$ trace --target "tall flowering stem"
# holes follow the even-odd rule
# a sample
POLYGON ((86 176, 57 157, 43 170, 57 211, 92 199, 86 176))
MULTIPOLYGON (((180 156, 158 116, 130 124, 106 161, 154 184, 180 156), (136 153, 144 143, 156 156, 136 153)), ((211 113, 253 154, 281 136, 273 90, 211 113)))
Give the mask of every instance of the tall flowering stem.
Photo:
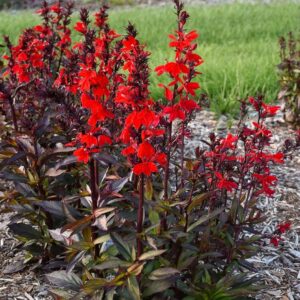
MULTIPOLYGON (((167 160, 164 171, 164 200, 167 202, 169 195, 168 196, 170 173, 170 160, 172 150, 177 147, 177 141, 179 141, 180 162, 181 174, 180 187, 184 187, 184 165, 185 137, 187 134, 187 125, 194 111, 200 109, 199 105, 196 101, 196 92, 200 87, 198 83, 193 81, 194 77, 200 73, 196 71, 196 68, 203 63, 202 59, 195 51, 198 45, 194 42, 198 37, 197 31, 185 32, 185 26, 189 16, 185 10, 183 4, 178 0, 174 0, 177 17, 177 29, 174 35, 169 35, 170 41, 169 46, 175 50, 174 62, 168 62, 164 65, 158 66, 155 70, 158 76, 167 73, 171 80, 168 85, 158 84, 165 90, 165 99, 168 103, 164 108, 161 115, 164 120, 165 118, 167 136, 166 149, 167 160), (174 127, 173 122, 178 119, 181 123, 177 132, 173 132, 174 127)), ((165 227, 165 222, 163 218, 161 227, 165 227)))
MULTIPOLYGON (((123 69, 127 72, 127 77, 125 82, 119 85, 116 95, 116 102, 119 108, 128 113, 124 121, 124 126, 119 139, 127 146, 121 153, 127 157, 129 163, 132 165, 135 178, 139 179, 139 197, 137 217, 137 241, 138 255, 141 255, 143 251, 142 246, 141 234, 143 227, 144 186, 145 176, 150 180, 153 173, 158 172, 158 167, 165 165, 165 154, 160 151, 159 146, 156 142, 157 138, 163 136, 164 131, 158 127, 159 123, 159 118, 154 110, 154 102, 149 96, 149 73, 148 60, 149 52, 144 51, 144 47, 136 38, 137 33, 133 25, 129 24, 127 28, 127 37, 123 40, 122 55, 124 63, 123 69)), ((138 182, 135 179, 135 186, 138 182)))

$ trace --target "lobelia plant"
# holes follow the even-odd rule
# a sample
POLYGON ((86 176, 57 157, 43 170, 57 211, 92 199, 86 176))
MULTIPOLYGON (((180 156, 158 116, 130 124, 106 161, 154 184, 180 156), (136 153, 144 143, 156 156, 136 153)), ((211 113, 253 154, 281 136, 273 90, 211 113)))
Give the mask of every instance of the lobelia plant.
POLYGON ((283 101, 284 109, 284 115, 285 121, 292 124, 296 127, 299 127, 300 121, 300 52, 299 43, 292 32, 289 32, 288 38, 282 37, 279 39, 280 49, 280 54, 281 62, 278 66, 278 71, 280 79, 280 84, 281 90, 278 96, 279 100, 283 101))
POLYGON ((272 236, 262 236, 256 226, 265 219, 258 207, 259 197, 273 196, 277 178, 271 174, 270 167, 274 164, 281 164, 300 143, 300 135, 295 141, 287 140, 280 151, 274 153, 268 149, 273 137, 265 122, 267 118, 275 115, 279 107, 265 104, 262 97, 248 98, 257 115, 257 122, 247 123, 247 102, 241 102, 241 118, 236 131, 221 138, 212 133, 200 141, 193 157, 187 157, 186 145, 190 136, 189 123, 196 111, 200 109, 197 93, 200 86, 193 81, 203 60, 196 52, 198 33, 185 29, 189 16, 180 0, 174 0, 178 26, 170 38, 170 47, 174 49, 174 60, 157 67, 155 71, 158 76, 167 75, 170 81, 167 85, 160 84, 165 93, 163 99, 152 99, 149 90, 149 53, 140 42, 135 27, 129 23, 124 36, 109 27, 106 5, 95 14, 93 25, 86 9, 81 9, 80 18, 74 28, 82 37, 80 42, 72 44, 69 25, 72 7, 60 3, 50 6, 45 2, 40 11, 44 23, 22 33, 18 46, 12 46, 6 37, 6 42, 9 53, 0 86, 1 108, 4 114, 1 150, 1 177, 15 184, 1 196, 8 209, 17 212, 19 217, 28 220, 29 224, 13 220, 10 229, 25 242, 25 249, 32 252, 30 259, 42 247, 41 261, 46 262, 51 259, 48 268, 60 269, 47 275, 49 281, 59 287, 50 291, 61 299, 212 299, 247 299, 255 287, 251 278, 241 274, 254 269, 247 259, 259 251, 259 247, 267 239, 276 246, 282 234, 291 227, 289 222, 280 225, 272 236))
MULTIPOLYGON (((71 156, 72 150, 61 145, 71 139, 81 123, 82 112, 75 100, 69 92, 64 92, 56 88, 54 84, 58 78, 58 71, 64 67, 71 70, 76 64, 76 57, 68 49, 71 44, 69 24, 72 11, 72 5, 63 6, 59 3, 50 7, 45 3, 39 12, 44 20, 42 24, 26 30, 20 37, 17 45, 13 46, 8 37, 4 38, 7 48, 7 54, 3 57, 7 62, 1 73, 0 86, 0 95, 1 107, 4 117, 1 122, 1 178, 12 182, 14 187, 1 195, 1 200, 17 213, 14 219, 27 219, 28 223, 14 223, 10 225, 11 230, 23 240, 29 253, 28 260, 38 258, 46 261, 54 255, 61 252, 61 247, 52 238, 50 232, 58 224, 66 222, 66 215, 63 211, 71 208, 67 202, 76 200, 72 197, 78 192, 79 172, 78 168, 69 169, 69 164, 77 160, 71 156)), ((77 211, 68 212, 70 217, 78 216, 77 211)))

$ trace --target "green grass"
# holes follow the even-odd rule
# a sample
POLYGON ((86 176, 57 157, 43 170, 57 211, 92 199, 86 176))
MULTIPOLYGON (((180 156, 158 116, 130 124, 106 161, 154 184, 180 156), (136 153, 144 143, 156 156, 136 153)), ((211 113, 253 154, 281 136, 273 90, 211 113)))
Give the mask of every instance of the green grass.
MULTIPOLYGON (((300 32, 300 4, 285 1, 268 4, 241 4, 187 7, 192 19, 188 24, 188 30, 197 29, 200 34, 198 51, 206 62, 200 67, 203 74, 198 78, 202 87, 202 91, 208 94, 212 102, 212 109, 219 113, 233 113, 237 106, 237 100, 258 93, 266 94, 266 99, 271 101, 275 99, 279 89, 276 72, 276 66, 279 62, 278 37, 286 34, 290 31, 300 32)), ((172 6, 156 8, 130 8, 125 10, 117 9, 110 12, 111 26, 123 33, 128 19, 138 27, 140 37, 152 53, 150 64, 152 68, 165 62, 166 59, 172 59, 172 50, 168 49, 168 34, 172 32, 175 26, 172 6)), ((0 34, 9 34, 15 42, 22 29, 38 22, 38 18, 30 12, 17 12, 13 14, 5 12, 0 12, 0 34)), ((156 85, 163 79, 151 76, 151 88, 154 97, 160 97, 162 92, 156 85)))

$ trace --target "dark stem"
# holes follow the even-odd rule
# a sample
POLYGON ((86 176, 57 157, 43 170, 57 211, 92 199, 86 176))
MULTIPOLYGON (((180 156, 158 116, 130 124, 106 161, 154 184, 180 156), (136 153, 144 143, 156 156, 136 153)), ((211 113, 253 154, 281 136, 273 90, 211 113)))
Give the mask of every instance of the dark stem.
POLYGON ((10 96, 9 98, 9 103, 11 110, 13 122, 15 131, 18 132, 18 127, 16 115, 15 108, 13 102, 13 100, 10 96))
POLYGON ((184 186, 184 158, 185 142, 184 131, 185 125, 184 127, 184 122, 182 122, 181 141, 181 151, 180 155, 181 155, 180 159, 181 163, 181 179, 180 188, 183 188, 184 186))
MULTIPOLYGON (((168 187, 170 175, 170 158, 172 135, 172 122, 170 123, 168 123, 167 131, 168 137, 166 148, 167 148, 167 161, 164 170, 165 170, 164 183, 164 201, 167 201, 169 196, 168 193, 168 187)), ((161 231, 165 231, 167 230, 166 213, 164 212, 160 223, 161 231)))
MULTIPOLYGON (((98 170, 97 165, 95 159, 91 158, 90 163, 89 161, 90 180, 91 189, 92 205, 92 212, 94 213, 95 211, 98 207, 98 187, 97 176, 98 170)), ((94 241, 97 237, 97 229, 96 227, 92 227, 92 237, 94 241)), ((94 255, 95 259, 97 257, 99 248, 97 247, 100 245, 96 245, 94 255)))
POLYGON ((140 234, 142 233, 143 227, 143 213, 144 195, 144 175, 141 175, 140 178, 139 195, 139 199, 137 217, 137 257, 140 257, 143 252, 143 249, 142 242, 140 234))
POLYGON ((192 198, 194 191, 195 186, 195 182, 193 179, 193 182, 189 197, 189 200, 187 205, 185 209, 185 232, 187 232, 189 220, 189 216, 188 209, 190 205, 192 202, 192 198))

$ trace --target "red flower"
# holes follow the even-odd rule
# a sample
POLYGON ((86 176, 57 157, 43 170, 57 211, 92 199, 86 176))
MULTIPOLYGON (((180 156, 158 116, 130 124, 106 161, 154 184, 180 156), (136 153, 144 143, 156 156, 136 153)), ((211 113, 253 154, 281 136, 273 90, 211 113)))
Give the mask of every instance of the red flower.
POLYGON ((75 30, 83 34, 85 34, 87 32, 87 28, 85 24, 81 22, 77 22, 74 28, 75 30))
POLYGON ((270 243, 272 244, 276 247, 278 247, 279 243, 280 239, 281 241, 280 237, 274 236, 272 238, 271 236, 270 243))
POLYGON ((236 183, 233 181, 228 180, 223 177, 221 173, 217 172, 215 172, 215 174, 218 179, 217 183, 217 187, 220 189, 225 189, 230 192, 232 192, 233 189, 237 189, 238 187, 237 183, 236 183))
POLYGON ((96 78, 97 76, 97 74, 95 70, 92 70, 90 69, 85 68, 78 73, 78 74, 81 79, 80 78, 79 84, 83 92, 84 91, 89 91, 91 86, 96 78))
POLYGON ((122 155, 127 156, 132 155, 136 153, 136 149, 134 147, 130 146, 122 150, 122 155))
POLYGON ((224 139, 221 142, 221 146, 223 149, 226 148, 233 149, 235 148, 235 144, 234 144, 238 139, 238 137, 237 136, 233 136, 230 132, 225 139, 224 137, 224 139))
POLYGON ((264 108, 263 115, 266 116, 272 116, 276 115, 277 112, 280 108, 280 106, 274 106, 268 105, 264 103, 262 103, 262 107, 264 108))
POLYGON ((154 122, 156 120, 156 116, 155 113, 147 108, 146 108, 141 111, 135 111, 128 115, 125 122, 127 126, 132 125, 137 131, 142 125, 145 126, 147 128, 151 126, 154 122))
POLYGON ((103 121, 107 119, 108 118, 113 118, 114 116, 114 115, 103 107, 103 105, 95 101, 94 101, 95 103, 92 109, 92 113, 88 121, 88 123, 91 127, 95 127, 98 121, 103 121))
POLYGON ((291 224, 290 222, 286 222, 281 224, 280 224, 276 227, 278 227, 278 231, 282 234, 291 229, 291 224))
POLYGON ((87 147, 91 147, 97 145, 98 141, 97 143, 97 138, 95 136, 88 134, 80 134, 79 137, 79 139, 81 143, 86 145, 87 147))
POLYGON ((88 94, 84 93, 81 96, 81 103, 83 108, 86 108, 91 110, 95 103, 95 102, 88 94))
POLYGON ((105 145, 111 145, 112 143, 112 142, 111 138, 105 135, 100 135, 98 138, 98 146, 101 147, 105 145))
POLYGON ((87 163, 89 160, 89 152, 83 148, 77 148, 79 149, 75 150, 73 154, 76 156, 78 161, 81 162, 87 163))
POLYGON ((142 162, 144 163, 140 163, 134 166, 133 170, 134 174, 139 175, 143 174, 147 176, 149 176, 153 173, 157 172, 158 170, 156 166, 153 162, 142 162))
POLYGON ((168 73, 173 77, 176 78, 181 74, 188 74, 189 70, 187 66, 186 65, 182 63, 172 62, 168 62, 167 64, 156 67, 155 70, 156 71, 158 76, 162 75, 162 74, 167 72, 168 73))
POLYGON ((188 112, 191 112, 197 109, 200 109, 200 107, 195 101, 191 100, 187 100, 181 99, 179 103, 179 104, 182 108, 188 112))
POLYGON ((265 193, 266 195, 271 196, 273 195, 275 191, 270 188, 270 186, 274 186, 277 180, 277 177, 271 175, 259 174, 255 173, 254 172, 253 177, 257 179, 258 181, 262 186, 262 189, 257 193, 260 194, 265 193))
POLYGON ((187 93, 192 95, 193 96, 197 95, 195 94, 195 90, 200 88, 200 87, 199 83, 195 82, 189 82, 185 84, 184 83, 183 87, 187 93))
POLYGON ((130 36, 128 37, 122 41, 123 46, 122 50, 123 52, 128 51, 128 52, 133 50, 138 44, 138 41, 132 36, 130 36))
POLYGON ((137 156, 144 161, 150 161, 154 156, 156 152, 152 145, 148 142, 146 141, 140 144, 137 152, 137 156))
POLYGON ((176 119, 186 120, 185 119, 185 114, 181 107, 177 104, 173 106, 171 106, 165 107, 163 111, 165 113, 163 114, 169 115, 169 119, 171 123, 172 122, 176 119))
POLYGON ((172 101, 174 96, 174 94, 169 88, 162 84, 158 84, 158 86, 164 88, 165 90, 165 98, 170 101, 172 101))
POLYGON ((155 160, 155 161, 161 165, 161 166, 165 166, 167 162, 167 157, 165 153, 158 153, 157 155, 156 153, 155 160))

